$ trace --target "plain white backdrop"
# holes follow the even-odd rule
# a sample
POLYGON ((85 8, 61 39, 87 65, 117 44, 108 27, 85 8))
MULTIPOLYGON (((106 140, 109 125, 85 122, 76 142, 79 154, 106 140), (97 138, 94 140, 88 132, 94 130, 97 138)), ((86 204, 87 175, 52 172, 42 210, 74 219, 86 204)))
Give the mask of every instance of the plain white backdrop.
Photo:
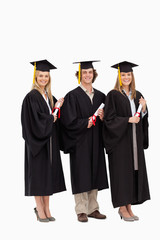
MULTIPOLYGON (((160 53, 160 43, 159 24, 160 20, 158 0, 119 0, 101 0, 97 1, 93 0, 58 0, 30 0, 25 1, 15 0, 7 0, 0 3, 1 42, 0 47, 0 75, 1 81, 0 108, 1 158, 0 177, 1 207, 0 212, 1 234, 5 240, 15 238, 24 240, 29 239, 95 239, 149 239, 154 236, 159 237, 159 200, 160 194, 159 185, 160 181, 159 172, 159 136, 160 132, 159 125, 160 53), (99 192, 98 198, 101 212, 107 214, 107 220, 101 221, 90 219, 88 223, 83 224, 78 222, 74 211, 74 200, 71 192, 70 179, 69 156, 61 154, 66 183, 68 191, 52 196, 50 201, 51 211, 57 222, 45 224, 37 222, 33 209, 35 205, 33 197, 24 197, 24 142, 22 138, 20 117, 22 100, 31 89, 33 74, 33 68, 28 62, 43 59, 47 59, 59 69, 51 71, 52 81, 52 91, 56 98, 60 98, 78 85, 75 73, 78 67, 71 62, 82 60, 102 60, 94 65, 99 75, 93 86, 106 94, 113 88, 117 75, 116 71, 109 66, 124 60, 130 61, 139 65, 134 70, 137 90, 141 91, 146 98, 149 110, 150 136, 150 147, 145 152, 151 196, 152 200, 138 206, 133 207, 134 212, 140 217, 140 221, 132 223, 121 221, 118 215, 118 209, 113 209, 111 201, 110 189, 99 192)), ((108 159, 106 155, 106 162, 108 167, 108 159)))

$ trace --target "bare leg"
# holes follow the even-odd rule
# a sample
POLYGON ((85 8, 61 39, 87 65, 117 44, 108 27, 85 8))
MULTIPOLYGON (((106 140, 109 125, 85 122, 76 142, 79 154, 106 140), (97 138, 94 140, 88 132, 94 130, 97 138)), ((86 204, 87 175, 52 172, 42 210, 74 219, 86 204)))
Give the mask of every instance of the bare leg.
POLYGON ((43 199, 44 211, 47 217, 50 218, 51 216, 51 214, 49 208, 49 196, 43 196, 42 199, 43 199))
POLYGON ((131 209, 131 204, 130 204, 126 206, 129 214, 131 214, 129 215, 133 217, 134 215, 131 209))
POLYGON ((38 212, 39 217, 43 219, 47 218, 46 217, 44 210, 44 207, 42 201, 42 197, 40 196, 35 196, 36 206, 36 208, 38 212))
POLYGON ((130 218, 131 216, 128 211, 126 206, 121 206, 119 209, 119 210, 124 217, 126 218, 130 218))

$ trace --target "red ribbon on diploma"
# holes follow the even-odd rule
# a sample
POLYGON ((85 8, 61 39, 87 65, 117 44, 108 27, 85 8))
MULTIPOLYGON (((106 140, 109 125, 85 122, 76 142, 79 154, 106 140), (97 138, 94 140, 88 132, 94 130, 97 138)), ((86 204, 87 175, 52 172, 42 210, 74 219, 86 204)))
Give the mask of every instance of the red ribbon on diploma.
POLYGON ((136 112, 134 116, 140 117, 140 113, 138 112, 136 112))
POLYGON ((96 115, 93 115, 91 119, 92 119, 93 124, 95 127, 96 119, 96 115))
POLYGON ((60 118, 60 108, 56 107, 55 106, 52 110, 52 114, 56 108, 57 109, 59 110, 58 113, 58 118, 60 118))

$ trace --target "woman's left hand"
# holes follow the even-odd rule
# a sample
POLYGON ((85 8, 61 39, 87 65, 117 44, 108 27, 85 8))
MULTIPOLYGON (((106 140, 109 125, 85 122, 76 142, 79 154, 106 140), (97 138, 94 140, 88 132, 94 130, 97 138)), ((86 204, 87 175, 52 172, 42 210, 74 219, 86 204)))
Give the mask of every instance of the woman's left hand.
POLYGON ((100 117, 101 121, 103 121, 104 115, 104 110, 103 109, 99 109, 98 112, 98 116, 100 117))
POLYGON ((64 98, 60 98, 56 103, 55 106, 56 108, 59 102, 60 104, 60 108, 61 108, 64 102, 64 98))
POLYGON ((143 113, 146 112, 146 101, 142 96, 139 100, 139 104, 143 105, 142 106, 142 111, 143 113))

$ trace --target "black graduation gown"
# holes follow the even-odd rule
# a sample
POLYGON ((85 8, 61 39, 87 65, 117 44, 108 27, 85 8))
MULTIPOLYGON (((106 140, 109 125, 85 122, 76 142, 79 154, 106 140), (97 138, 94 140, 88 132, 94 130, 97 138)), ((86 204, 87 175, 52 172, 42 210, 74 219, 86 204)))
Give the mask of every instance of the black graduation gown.
MULTIPOLYGON (((148 148, 148 113, 142 118, 140 115, 140 122, 136 126, 136 130, 138 158, 138 171, 134 171, 133 148, 132 123, 128 123, 129 117, 132 116, 130 104, 128 97, 115 90, 111 90, 108 94, 106 98, 105 105, 105 110, 103 132, 104 143, 106 150, 108 154, 111 188, 111 192, 113 205, 115 207, 123 206, 129 204, 138 204, 142 203, 150 198, 147 175, 145 161, 144 153, 144 149, 148 148)), ((139 100, 142 95, 140 92, 136 91, 136 97, 135 101, 136 109, 138 109, 139 104, 139 100)))
POLYGON ((93 115, 96 110, 105 99, 105 95, 99 91, 94 89, 93 105, 88 95, 80 88, 82 87, 78 87, 71 91, 65 96, 65 100, 61 110, 61 120, 63 132, 62 136, 63 138, 64 149, 64 153, 70 153, 70 160, 71 178, 72 190, 73 194, 85 192, 95 189, 101 190, 107 188, 108 188, 108 184, 106 168, 105 159, 104 148, 102 138, 102 123, 98 116, 97 118, 96 125, 91 127, 90 129, 87 128, 88 124, 88 118, 93 115))
MULTIPOLYGON (((31 90, 26 96, 23 101, 21 114, 22 130, 23 137, 25 141, 25 196, 45 196, 49 195, 66 190, 59 148, 58 122, 53 122, 54 118, 53 115, 50 115, 48 107, 42 95, 36 90, 31 90)), ((53 96, 54 102, 56 102, 56 100, 53 96)))

